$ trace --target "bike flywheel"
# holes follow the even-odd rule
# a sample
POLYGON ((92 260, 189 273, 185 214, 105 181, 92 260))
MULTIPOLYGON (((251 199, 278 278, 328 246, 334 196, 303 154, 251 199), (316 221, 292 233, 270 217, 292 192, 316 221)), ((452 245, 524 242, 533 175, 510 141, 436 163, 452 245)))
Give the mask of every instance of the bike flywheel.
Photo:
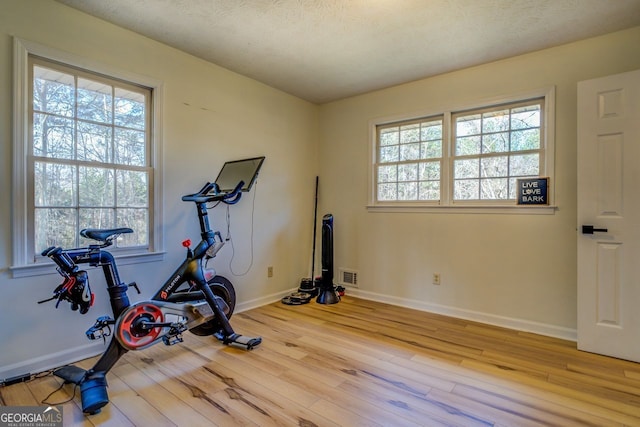
POLYGON ((120 315, 115 326, 115 334, 116 338, 123 347, 129 350, 139 350, 147 347, 153 344, 156 339, 161 335, 164 329, 163 327, 156 327, 148 329, 144 328, 144 323, 160 323, 164 322, 164 317, 163 313, 159 307, 148 302, 141 302, 131 306, 120 315))

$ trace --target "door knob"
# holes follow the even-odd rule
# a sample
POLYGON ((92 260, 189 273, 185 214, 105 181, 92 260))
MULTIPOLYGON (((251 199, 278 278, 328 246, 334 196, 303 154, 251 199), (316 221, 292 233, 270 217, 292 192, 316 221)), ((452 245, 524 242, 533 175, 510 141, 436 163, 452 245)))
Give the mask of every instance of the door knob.
POLYGON ((585 234, 594 234, 594 232, 601 232, 605 233, 609 230, 605 228, 596 228, 592 225, 582 225, 582 233, 585 234))

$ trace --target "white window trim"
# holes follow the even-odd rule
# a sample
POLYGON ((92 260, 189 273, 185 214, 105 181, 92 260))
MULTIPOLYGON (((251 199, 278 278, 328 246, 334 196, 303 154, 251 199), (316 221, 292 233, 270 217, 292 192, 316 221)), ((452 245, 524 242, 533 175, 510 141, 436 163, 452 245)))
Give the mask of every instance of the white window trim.
POLYGON ((28 55, 37 55, 48 59, 146 86, 153 90, 153 116, 151 133, 153 141, 151 154, 153 167, 153 220, 154 228, 148 251, 136 254, 123 254, 117 257, 120 265, 141 262, 164 260, 163 218, 162 185, 162 155, 163 83, 158 80, 126 71, 37 43, 19 38, 14 38, 13 115, 13 157, 12 180, 12 244, 13 254, 11 270, 14 278, 45 274, 56 273, 51 263, 35 263, 29 258, 27 240, 28 221, 26 213, 28 208, 27 197, 27 141, 29 133, 28 124, 29 95, 28 90, 28 55))
POLYGON ((466 213, 535 214, 554 214, 557 209, 555 200, 555 86, 551 86, 520 93, 481 100, 473 103, 453 106, 408 114, 395 115, 376 118, 369 121, 368 192, 368 203, 366 207, 369 212, 386 212, 466 213), (453 157, 451 152, 450 131, 451 115, 455 112, 482 108, 493 105, 507 104, 535 98, 544 98, 544 138, 545 142, 544 157, 545 177, 549 177, 549 205, 540 206, 524 205, 516 205, 515 201, 466 201, 462 203, 450 200, 451 166, 447 168, 441 182, 442 200, 434 202, 427 201, 411 202, 394 201, 388 202, 380 202, 376 200, 376 179, 375 166, 377 159, 377 126, 425 117, 443 116, 443 145, 449 152, 445 154, 444 162, 453 162, 453 157))

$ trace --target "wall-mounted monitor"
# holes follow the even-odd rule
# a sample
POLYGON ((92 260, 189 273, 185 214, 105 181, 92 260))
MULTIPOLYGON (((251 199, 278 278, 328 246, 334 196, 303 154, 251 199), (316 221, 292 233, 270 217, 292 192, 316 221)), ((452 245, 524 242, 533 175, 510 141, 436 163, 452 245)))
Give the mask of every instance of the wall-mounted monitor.
POLYGON ((215 181, 219 188, 220 192, 228 192, 233 191, 240 181, 245 182, 241 190, 248 193, 255 182, 265 157, 257 157, 226 162, 223 166, 215 181))

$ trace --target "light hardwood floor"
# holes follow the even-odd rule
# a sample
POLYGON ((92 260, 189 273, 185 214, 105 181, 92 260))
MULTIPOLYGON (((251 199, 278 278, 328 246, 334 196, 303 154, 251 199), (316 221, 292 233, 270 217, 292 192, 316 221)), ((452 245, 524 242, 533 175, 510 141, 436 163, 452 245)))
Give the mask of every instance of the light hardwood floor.
MULTIPOLYGON (((339 304, 291 306, 276 303, 232 316, 232 325, 241 333, 263 335, 264 343, 251 353, 223 346, 211 338, 184 334, 185 342, 171 347, 160 344, 142 351, 127 353, 108 375, 110 403, 97 415, 86 417, 80 412, 79 394, 64 406, 64 425, 159 426, 270 426, 418 426, 640 426, 640 364, 576 351, 575 343, 392 306, 346 296, 339 304)), ((1 405, 36 405, 61 383, 56 377, 48 376, 0 389, 1 405)), ((50 400, 67 400, 73 393, 73 386, 67 385, 50 400)), ((84 367, 92 366, 92 359, 79 364, 84 367)))

